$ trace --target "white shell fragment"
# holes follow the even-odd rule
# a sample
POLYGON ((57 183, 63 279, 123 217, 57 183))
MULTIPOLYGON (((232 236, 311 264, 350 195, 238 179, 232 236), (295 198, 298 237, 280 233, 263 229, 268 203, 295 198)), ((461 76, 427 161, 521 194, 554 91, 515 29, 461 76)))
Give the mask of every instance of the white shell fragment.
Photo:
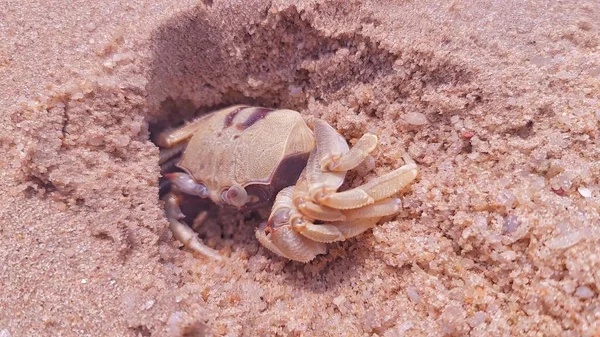
POLYGON ((427 124, 428 124, 428 121, 426 117, 423 113, 415 112, 409 112, 404 116, 404 120, 411 125, 420 126, 427 124))
POLYGON ((586 187, 580 186, 578 189, 578 191, 582 197, 586 198, 590 198, 592 195, 592 191, 586 187))
POLYGON ((565 249, 573 246, 578 243, 584 238, 589 235, 589 230, 582 229, 576 231, 565 233, 558 236, 547 241, 546 244, 547 247, 553 249, 565 249))
POLYGON ((583 299, 588 299, 594 297, 594 292, 587 286, 579 286, 575 291, 575 296, 576 296, 583 299))

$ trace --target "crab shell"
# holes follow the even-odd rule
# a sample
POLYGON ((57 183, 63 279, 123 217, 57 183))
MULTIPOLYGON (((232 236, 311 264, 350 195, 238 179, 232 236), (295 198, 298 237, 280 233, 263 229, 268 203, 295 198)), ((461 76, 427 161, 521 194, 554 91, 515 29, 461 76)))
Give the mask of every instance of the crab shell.
POLYGON ((219 204, 224 204, 223 194, 233 185, 238 185, 244 188, 250 197, 243 208, 256 208, 268 205, 282 188, 295 184, 308 159, 309 154, 315 146, 315 137, 298 112, 291 110, 279 110, 242 106, 233 106, 212 113, 202 118, 197 125, 199 126, 190 139, 177 166, 193 177, 197 182, 205 185, 212 201, 219 204))

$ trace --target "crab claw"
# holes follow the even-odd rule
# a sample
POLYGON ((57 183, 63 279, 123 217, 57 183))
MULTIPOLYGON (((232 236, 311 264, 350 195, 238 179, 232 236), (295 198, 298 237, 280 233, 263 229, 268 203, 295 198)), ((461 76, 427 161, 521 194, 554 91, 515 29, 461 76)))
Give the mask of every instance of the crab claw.
POLYGON ((317 255, 326 253, 326 246, 322 243, 311 240, 298 233, 290 226, 284 226, 271 232, 271 240, 276 247, 290 259, 306 263, 314 259, 317 255))
POLYGON ((208 190, 204 184, 196 182, 193 177, 188 174, 179 172, 174 173, 169 173, 164 175, 164 177, 170 180, 174 186, 184 193, 197 196, 203 198, 208 198, 208 190))
POLYGON ((320 233, 312 227, 318 226, 305 222, 293 208, 292 199, 294 187, 292 186, 284 189, 277 195, 271 215, 266 223, 263 223, 257 230, 255 234, 258 240, 267 248, 276 254, 285 258, 306 263, 314 259, 317 255, 326 253, 326 246, 321 242, 331 242, 331 235, 327 236, 327 233, 320 233))
POLYGON ((322 224, 314 224, 305 220, 301 221, 297 221, 293 226, 294 230, 301 234, 305 237, 314 241, 324 243, 328 243, 345 240, 343 233, 334 225, 322 224))
POLYGON ((298 233, 290 226, 284 226, 277 229, 268 230, 269 226, 263 229, 259 228, 255 234, 260 243, 275 254, 288 259, 306 263, 314 259, 317 255, 326 253, 326 248, 325 244, 311 240, 298 233))
POLYGON ((271 232, 267 230, 267 222, 263 223, 256 229, 255 234, 256 237, 261 244, 269 250, 279 256, 284 258, 288 258, 285 254, 278 249, 272 241, 271 241, 269 232, 271 232))

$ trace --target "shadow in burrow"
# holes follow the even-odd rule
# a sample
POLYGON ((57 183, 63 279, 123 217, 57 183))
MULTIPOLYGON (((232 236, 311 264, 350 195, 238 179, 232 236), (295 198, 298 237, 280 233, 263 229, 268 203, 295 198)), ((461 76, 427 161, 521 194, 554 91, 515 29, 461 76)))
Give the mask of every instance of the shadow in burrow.
MULTIPOLYGON (((406 98, 427 79, 436 85, 465 81, 467 77, 444 79, 443 66, 437 59, 432 61, 431 69, 427 69, 427 60, 423 62, 416 51, 409 62, 404 64, 409 73, 427 74, 419 78, 395 74, 399 73, 394 65, 399 56, 384 49, 376 42, 360 34, 341 34, 334 37, 326 36, 304 20, 293 6, 277 14, 270 11, 267 3, 244 15, 228 15, 226 9, 201 6, 173 18, 154 32, 150 73, 150 80, 147 86, 150 127, 154 136, 164 129, 178 126, 190 119, 221 107, 239 103, 276 108, 282 107, 303 111, 307 109, 309 98, 319 102, 327 102, 342 99, 352 94, 347 88, 357 84, 370 84, 382 78, 392 84, 385 99, 392 101, 406 98), (354 57, 338 55, 357 55, 360 48, 362 56, 354 57), (418 62, 418 70, 413 69, 418 62), (338 53, 343 50, 349 53, 338 53)), ((252 226, 233 225, 234 228, 209 230, 198 228, 199 233, 205 241, 216 242, 216 247, 221 248, 226 240, 234 247, 257 245, 252 226)), ((376 115, 377 105, 367 103, 357 109, 376 115)), ((256 214, 246 214, 247 224, 258 224, 261 218, 256 214)), ((345 258, 357 258, 359 254, 345 258)), ((212 207, 213 214, 219 213, 212 207)), ((187 217, 193 219, 194 213, 187 217)), ((193 213, 194 207, 188 207, 193 213)))

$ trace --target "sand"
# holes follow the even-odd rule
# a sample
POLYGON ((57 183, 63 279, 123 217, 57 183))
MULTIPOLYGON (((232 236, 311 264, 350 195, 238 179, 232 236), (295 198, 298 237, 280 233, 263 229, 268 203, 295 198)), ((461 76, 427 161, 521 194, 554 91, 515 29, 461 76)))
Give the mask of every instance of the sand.
POLYGON ((77 2, 61 0, 52 2, 4 1, 0 9, 1 146, 4 154, 0 160, 0 336, 600 336, 600 184, 600 46, 600 7, 597 1, 526 2, 442 1, 131 1, 77 2), (158 149, 151 140, 153 132, 234 102, 289 108, 328 120, 351 143, 368 130, 380 134, 374 171, 363 169, 348 176, 352 187, 401 165, 400 152, 405 147, 421 168, 419 180, 403 193, 403 212, 353 240, 329 245, 329 253, 305 265, 280 259, 259 245, 252 232, 261 220, 253 214, 215 213, 199 231, 204 241, 227 258, 217 263, 182 249, 170 234, 158 196, 158 149))

